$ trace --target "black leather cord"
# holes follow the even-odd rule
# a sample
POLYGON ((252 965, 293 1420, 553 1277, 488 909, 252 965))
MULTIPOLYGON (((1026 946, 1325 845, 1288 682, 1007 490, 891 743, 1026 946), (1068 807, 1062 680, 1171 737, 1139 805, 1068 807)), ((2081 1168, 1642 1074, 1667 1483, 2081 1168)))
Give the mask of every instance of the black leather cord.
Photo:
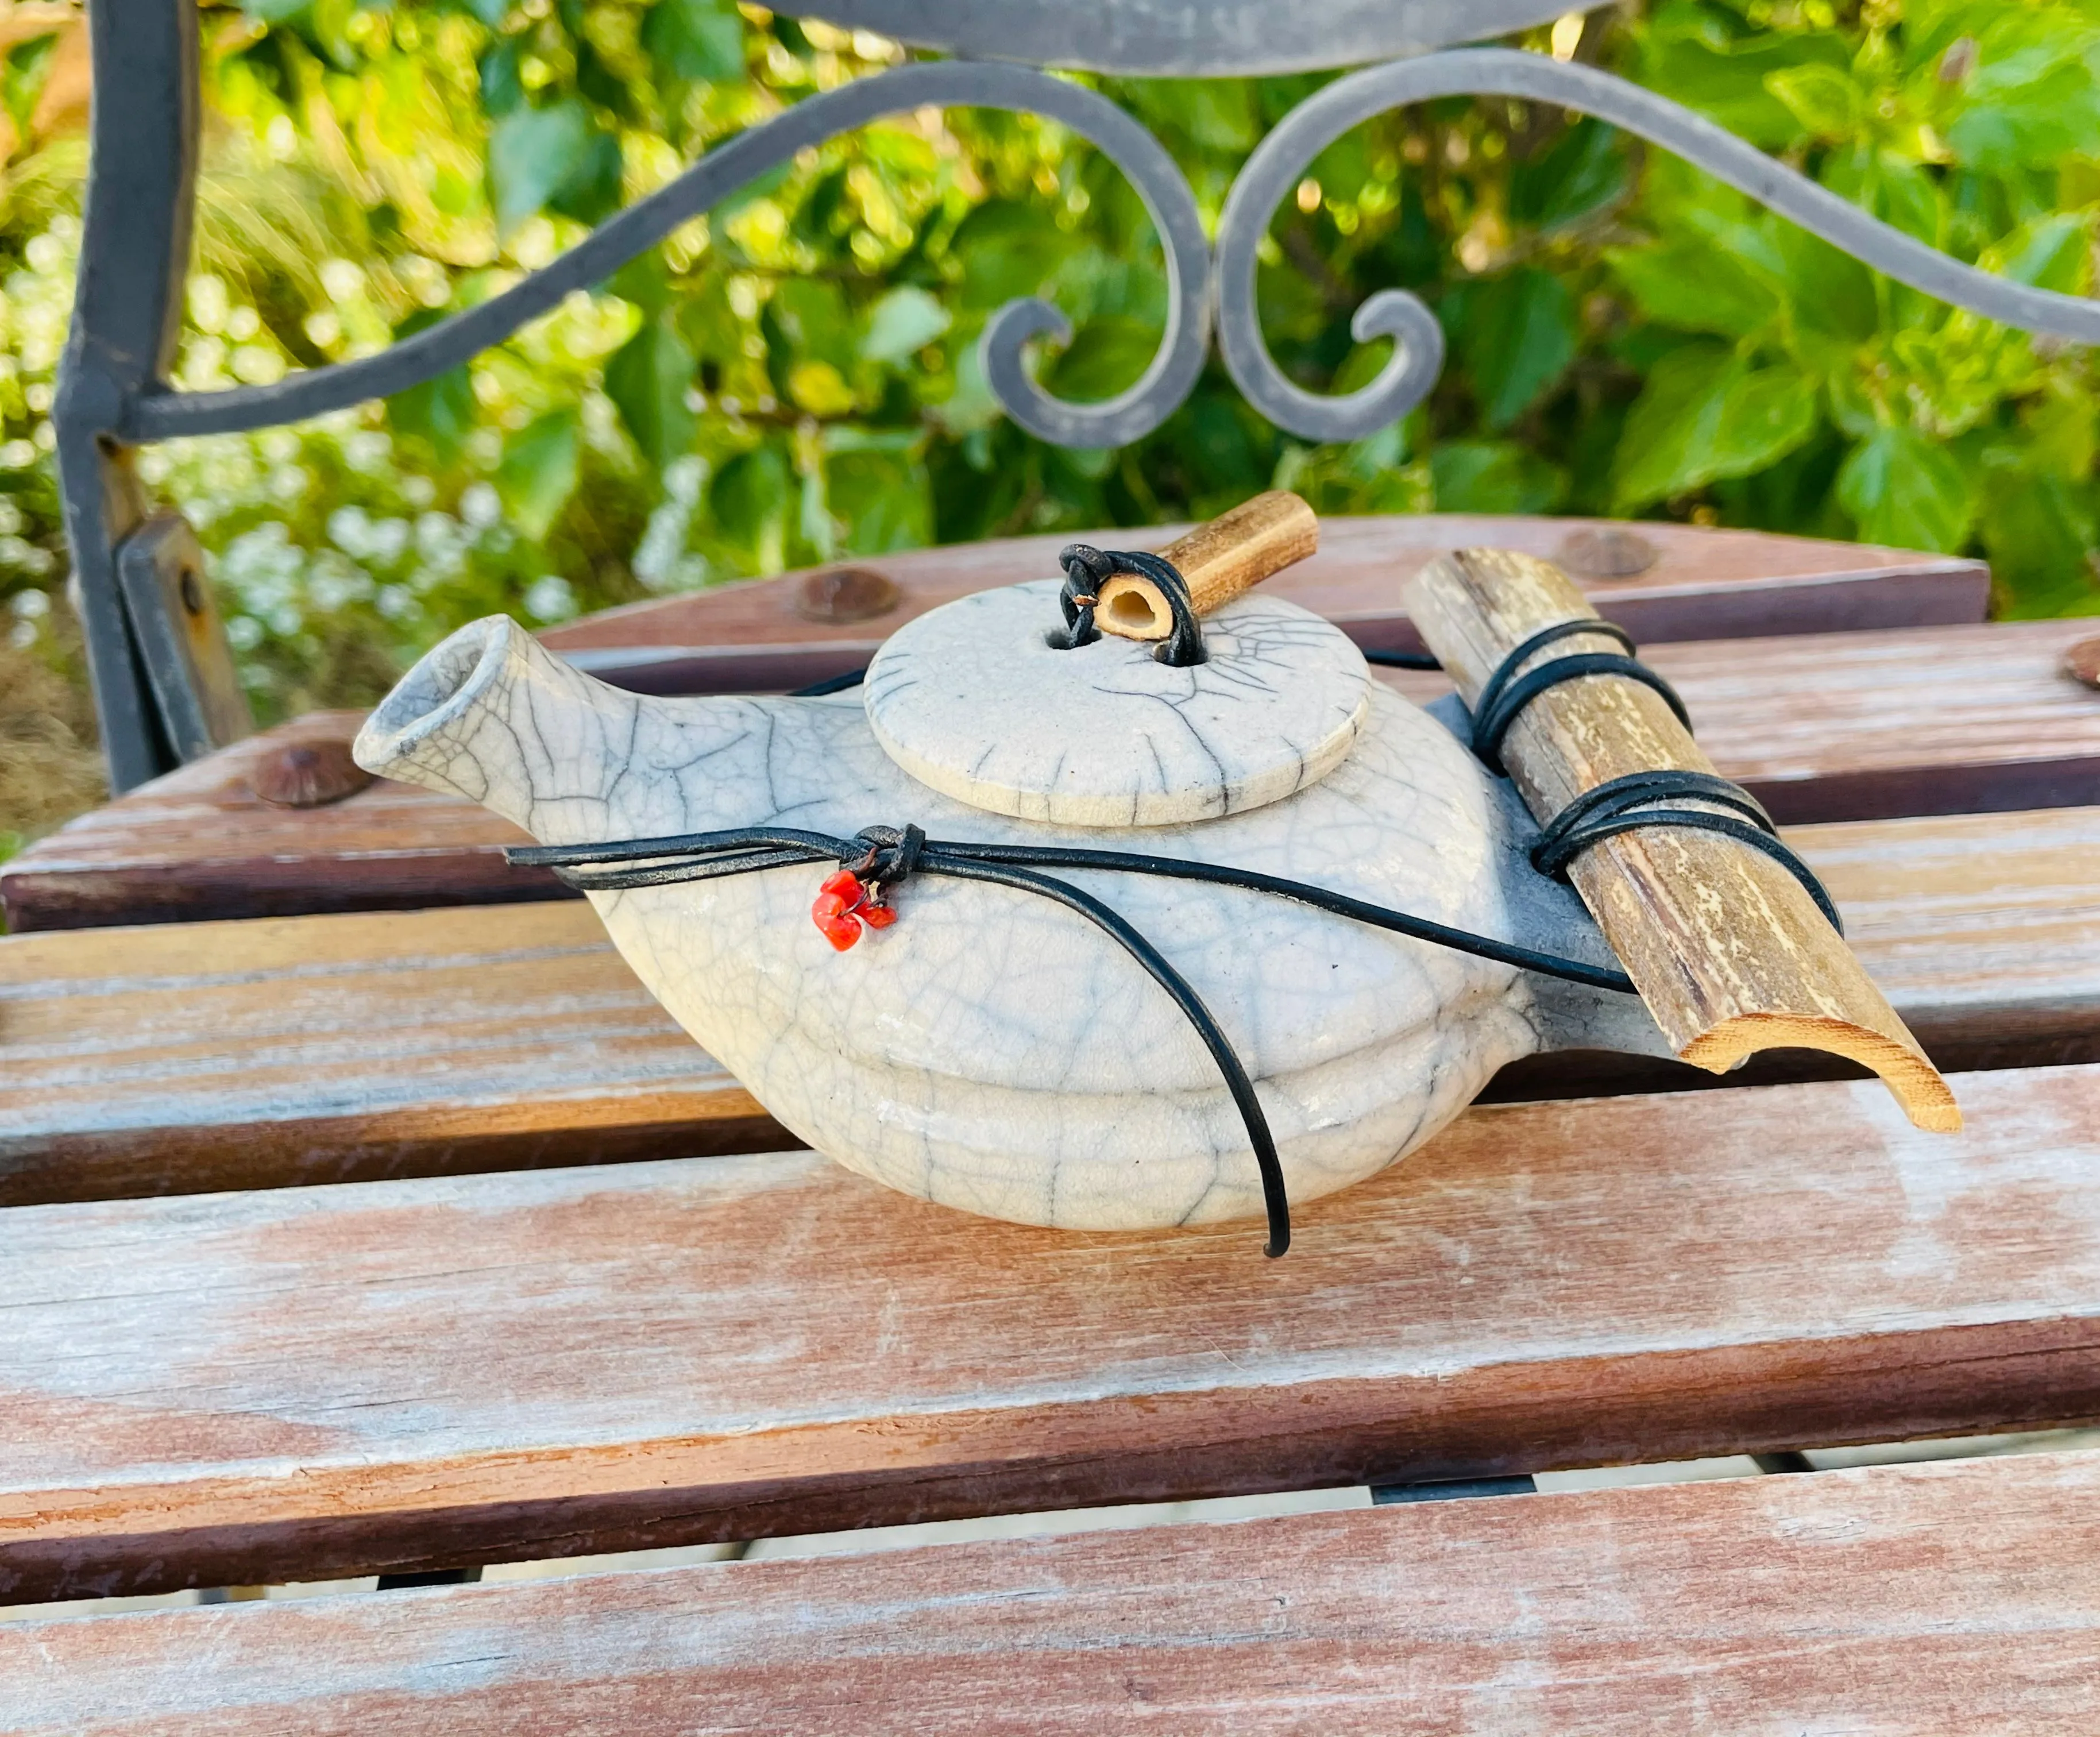
POLYGON ((1510 651, 1488 677, 1472 708, 1472 749, 1497 776, 1506 775, 1500 758, 1500 747, 1510 727, 1526 707, 1540 694, 1566 681, 1588 675, 1616 674, 1643 684, 1662 696, 1689 734, 1692 727, 1683 699, 1664 678, 1630 655, 1636 648, 1630 635, 1616 625, 1595 618, 1558 623, 1529 637, 1510 651), (1560 639, 1582 634, 1599 634, 1615 639, 1626 647, 1627 655, 1581 652, 1555 659, 1520 677, 1516 672, 1530 656, 1560 639))
POLYGON ((1068 650, 1093 642, 1101 637, 1096 618, 1101 586, 1119 572, 1133 574, 1150 580, 1162 593, 1175 621, 1171 632, 1154 652, 1154 660, 1175 667, 1188 667, 1208 661, 1200 624, 1185 578, 1173 565, 1159 556, 1145 552, 1103 551, 1082 543, 1064 548, 1058 558, 1067 576, 1059 597, 1066 628, 1065 645, 1068 650))
POLYGON ((1288 1201, 1277 1148, 1250 1078, 1223 1030, 1191 985, 1127 920, 1090 893, 1039 871, 1056 868, 1123 871, 1231 886, 1294 900, 1374 927, 1590 986, 1630 994, 1635 986, 1623 972, 1481 936, 1302 883, 1218 865, 1126 853, 1047 846, 979 844, 929 840, 916 827, 867 828, 850 840, 794 828, 755 827, 591 845, 520 847, 505 853, 512 864, 549 867, 567 884, 588 892, 615 891, 712 879, 829 860, 837 862, 887 892, 913 872, 1001 884, 1051 898, 1086 917, 1123 946, 1169 994, 1209 1050, 1242 1118, 1260 1173, 1269 1226, 1268 1254, 1282 1254, 1290 1241, 1288 1201))
POLYGON ((1531 852, 1532 864, 1541 873, 1564 879, 1568 864, 1582 852, 1605 839, 1650 827, 1672 827, 1720 833, 1758 849, 1796 877, 1840 936, 1844 932, 1842 920, 1829 894, 1813 871, 1780 840, 1771 816, 1747 790, 1718 775, 1686 769, 1660 769, 1621 776, 1589 790, 1568 804, 1542 831, 1531 852), (1742 818, 1705 810, 1658 807, 1661 803, 1688 799, 1732 809, 1742 818))

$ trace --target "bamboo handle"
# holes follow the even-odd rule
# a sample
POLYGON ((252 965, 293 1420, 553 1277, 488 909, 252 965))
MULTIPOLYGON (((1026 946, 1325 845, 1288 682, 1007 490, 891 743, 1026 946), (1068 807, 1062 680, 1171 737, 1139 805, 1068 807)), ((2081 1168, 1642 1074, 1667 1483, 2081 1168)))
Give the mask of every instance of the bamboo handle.
MULTIPOLYGON (((1719 1074, 1755 1051, 1802 1047, 1847 1056, 1879 1073, 1914 1124, 1939 1132, 1959 1129, 1961 1118, 1949 1087, 1794 876, 1762 853, 1718 833, 1656 827, 1596 844, 1570 864, 1570 878, 1680 1059, 1719 1074)), ((1577 677, 1539 694, 1510 726, 1501 755, 1515 786, 1542 825, 1577 796, 1618 776, 1657 769, 1714 769, 1661 696, 1617 675, 1577 677)), ((1410 615, 1470 706, 1498 663, 1516 645, 1544 627, 1595 613, 1560 570, 1532 557, 1500 549, 1464 549, 1429 564, 1406 587, 1410 615)), ((1623 650, 1602 636, 1577 635, 1551 645, 1524 667, 1577 651, 1623 650)))
MULTIPOLYGON (((1158 553, 1183 575, 1197 615, 1204 615, 1273 574, 1315 553, 1318 540, 1317 520, 1308 504, 1293 492, 1271 490, 1185 534, 1158 553)), ((1101 585, 1095 621, 1103 632, 1138 641, 1163 641, 1172 631, 1174 618, 1166 600, 1153 581, 1134 575, 1117 575, 1101 585)))

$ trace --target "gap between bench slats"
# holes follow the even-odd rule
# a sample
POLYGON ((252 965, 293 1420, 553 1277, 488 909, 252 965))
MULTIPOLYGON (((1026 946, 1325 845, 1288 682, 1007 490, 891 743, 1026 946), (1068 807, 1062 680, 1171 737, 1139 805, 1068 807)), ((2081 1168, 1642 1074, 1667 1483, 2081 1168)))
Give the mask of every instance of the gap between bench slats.
POLYGON ((304 1733, 310 1737, 466 1737, 615 1729, 633 1737, 711 1731, 1096 1737, 1118 1730, 1408 1737, 1467 1730, 1614 1737, 1630 1731, 1859 1731, 1912 1737, 1976 1730, 2089 1737, 2100 1663, 2100 1455, 2080 1453, 1464 1502, 893 1552, 874 1557, 771 1562, 0 1626, 1 1730, 11 1737, 304 1733))
MULTIPOLYGON (((0 939, 0 1203, 176 1193, 774 1148, 794 1143, 736 1082, 673 1025, 612 951, 588 906, 568 904, 65 932, 0 939)), ((2100 809, 1806 827, 1790 834, 1847 911, 1855 946, 1930 1053, 1947 1069, 2100 1060, 2100 809)), ((1545 1056, 1506 1070, 1489 1094, 1504 1099, 1723 1083, 1680 1065, 1595 1054, 1545 1056)), ((1791 1051, 1759 1060, 1729 1084, 1843 1067, 1833 1058, 1791 1051)))
MULTIPOLYGON (((1709 755, 1789 822, 2047 806, 2100 800, 2100 696, 2060 672, 2061 654, 2093 627, 2074 620, 1654 646, 1650 660, 1683 691, 1709 755)), ((16 930, 561 897, 565 891, 549 872, 510 869, 500 853, 523 835, 466 801, 382 783, 334 805, 302 812, 274 809, 254 798, 248 785, 260 760, 291 741, 349 738, 359 718, 340 712, 302 719, 173 774, 73 822, 0 868, 0 897, 16 930)), ((1420 697, 1445 690, 1440 677, 1397 674, 1393 685, 1420 697)))
POLYGON ((2100 1413, 2100 1067, 1958 1076, 1969 1131, 1949 1138, 1912 1130, 1876 1082, 1478 1109, 1384 1176, 1300 1209, 1292 1254, 1265 1262, 1255 1225, 1122 1236, 1039 1232, 924 1206, 804 1153, 9 1210, 0 1220, 0 1594, 17 1602, 571 1554, 1040 1508, 1520 1471, 2069 1422, 2100 1413))

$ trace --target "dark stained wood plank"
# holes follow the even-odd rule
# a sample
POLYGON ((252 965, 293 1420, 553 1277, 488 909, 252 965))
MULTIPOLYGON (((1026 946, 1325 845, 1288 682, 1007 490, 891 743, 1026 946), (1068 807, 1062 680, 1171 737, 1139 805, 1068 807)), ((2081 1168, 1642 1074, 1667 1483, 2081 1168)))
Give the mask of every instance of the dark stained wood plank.
MULTIPOLYGON (((750 1097, 672 1024, 610 948, 592 911, 577 903, 75 931, 0 938, 0 1205, 452 1173, 778 1148, 790 1142, 750 1097)), ((1943 1070, 2100 1060, 2100 808, 1816 827, 1789 834, 1846 910, 1855 950, 1943 1070)), ((1595 1055, 1546 1056, 1506 1071, 1490 1094, 1504 1099, 1745 1083, 1670 1063, 1595 1055)), ((1756 1080, 1832 1077, 1831 1058, 1791 1054, 1759 1061, 1756 1080)))
MULTIPOLYGON (((1656 646, 1647 655, 1684 693, 1706 750, 1725 773, 1749 784, 1784 822, 2100 802, 2100 697, 2062 672, 2062 653, 2090 624, 2042 623, 1656 646)), ((317 714, 177 772, 76 822, 0 867, 0 901, 16 931, 561 897, 565 891, 549 873, 509 869, 500 852, 523 835, 471 805, 384 781, 337 805, 304 811, 272 808, 252 795, 254 766, 283 742, 354 734, 355 714, 317 714)), ((1392 672, 1393 686, 1420 699, 1449 690, 1440 676, 1392 672)))
POLYGON ((615 1730, 638 1737, 708 1731, 968 1737, 1136 1731, 1392 1736, 1481 1731, 1612 1737, 1630 1732, 1866 1732, 1900 1737, 1986 1730, 2026 1737, 2088 1737, 2100 1665, 2100 1454, 2059 1454, 1399 1507, 1251 1521, 474 1587, 0 1626, 1 1730, 13 1737, 305 1733, 311 1737, 467 1737, 615 1730))
MULTIPOLYGON (((1981 563, 1955 558, 1743 531, 1570 519, 1434 515, 1325 518, 1320 552, 1267 587, 1337 620, 1367 647, 1414 650, 1421 646, 1400 601, 1403 583, 1427 562, 1458 546, 1506 546, 1561 562, 1605 612, 1646 642, 1981 622, 1988 602, 1988 573, 1981 563), (1596 571, 1599 536, 1652 564, 1618 577, 1596 571)), ((894 596, 893 607, 845 620, 827 619, 830 568, 628 606, 549 630, 546 642, 567 652, 589 651, 601 672, 619 671, 626 684, 658 692, 752 690, 796 686, 858 667, 895 627, 942 602, 986 587, 1058 575, 1057 550, 1073 540, 1112 548, 1160 549, 1187 527, 1160 527, 1017 538, 854 561, 851 568, 877 577, 854 592, 856 602, 876 592, 894 596)))
POLYGON ((2100 1068, 1962 1075, 1963 1135, 1921 1135, 1868 1082, 1480 1109, 1384 1177, 1301 1209, 1291 1254, 1265 1263, 1254 1224, 1154 1234, 1062 1235, 928 1208, 801 1153, 8 1210, 0 1231, 0 1596, 20 1600, 427 1567, 1097 1503, 1474 1475, 2037 1426, 2100 1415, 2100 1068))

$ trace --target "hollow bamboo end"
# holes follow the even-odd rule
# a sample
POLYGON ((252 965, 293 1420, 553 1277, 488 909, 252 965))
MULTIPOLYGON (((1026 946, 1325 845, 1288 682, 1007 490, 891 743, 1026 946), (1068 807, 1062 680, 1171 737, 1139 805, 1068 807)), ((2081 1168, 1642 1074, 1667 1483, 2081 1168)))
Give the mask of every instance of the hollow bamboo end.
POLYGON ((1140 641, 1154 641, 1166 639, 1172 631, 1173 619, 1171 608, 1156 585, 1148 579, 1120 574, 1105 581, 1099 589, 1096 623, 1105 632, 1140 641))
POLYGON ((1716 1074, 1723 1074, 1748 1056, 1773 1048, 1808 1048, 1841 1056, 1867 1066, 1880 1077, 1913 1125, 1928 1132, 1958 1133, 1964 1124, 1960 1109, 1945 1079, 1923 1054, 1882 1032, 1844 1020, 1791 1014, 1754 1013, 1731 1017, 1701 1034, 1679 1052, 1680 1059, 1716 1074))
MULTIPOLYGON (((1287 491, 1269 491, 1189 531, 1158 552, 1183 575, 1196 615, 1206 615, 1270 575, 1315 553, 1318 544, 1317 518, 1304 499, 1287 491)), ((1163 593, 1149 580, 1134 575, 1119 575, 1103 582, 1096 614, 1096 624, 1106 633, 1139 641, 1163 640, 1172 632, 1172 612, 1163 593)))

